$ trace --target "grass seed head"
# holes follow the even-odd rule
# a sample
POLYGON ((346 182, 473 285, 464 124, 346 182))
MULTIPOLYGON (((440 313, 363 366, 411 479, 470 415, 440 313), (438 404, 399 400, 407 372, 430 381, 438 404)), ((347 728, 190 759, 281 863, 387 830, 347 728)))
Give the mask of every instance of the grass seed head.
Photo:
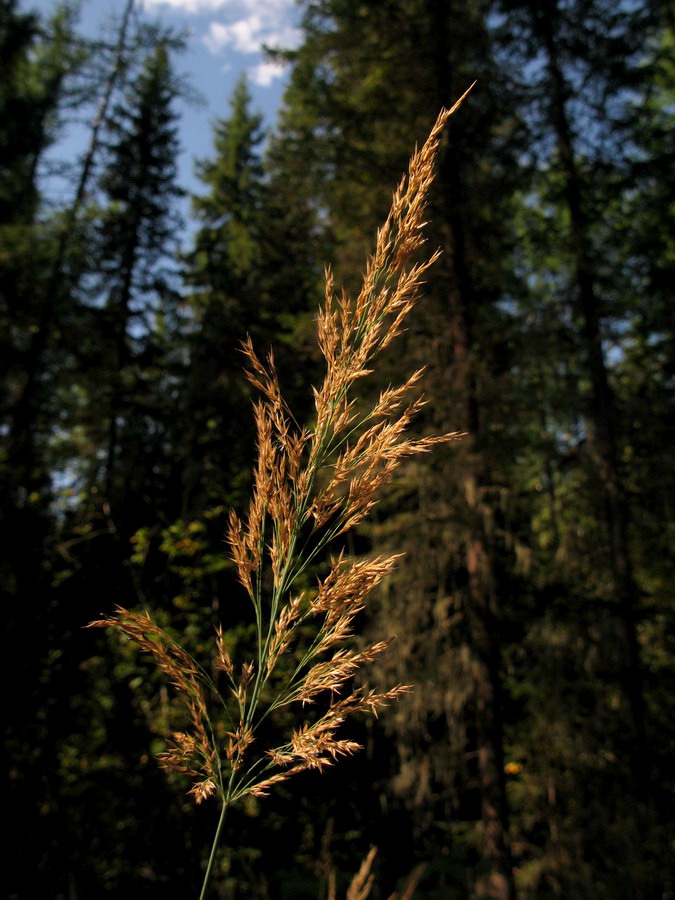
MULTIPOLYGON (((437 252, 422 261, 412 261, 424 243, 424 215, 443 126, 467 94, 449 110, 442 110, 425 144, 412 157, 408 172, 395 191, 389 216, 380 230, 356 299, 336 290, 331 270, 326 268, 325 304, 318 314, 318 342, 326 367, 321 385, 313 390, 315 413, 312 428, 298 428, 282 395, 271 351, 263 363, 248 337, 242 345, 249 380, 260 396, 254 405, 257 453, 250 504, 244 519, 231 512, 226 536, 237 575, 255 610, 257 658, 235 669, 220 626, 216 630, 214 659, 208 672, 148 616, 121 608, 90 626, 115 628, 147 652, 177 689, 186 706, 191 730, 174 732, 160 763, 195 780, 190 792, 197 804, 217 793, 226 805, 246 794, 264 797, 273 786, 306 769, 321 771, 361 748, 357 743, 336 736, 346 717, 362 712, 374 715, 411 688, 402 684, 380 693, 364 685, 347 692, 354 676, 387 649, 391 640, 379 641, 360 650, 345 647, 368 596, 392 569, 401 555, 348 562, 340 551, 314 592, 304 590, 308 568, 325 556, 336 538, 358 525, 376 504, 382 490, 405 460, 459 436, 455 433, 412 438, 407 435, 412 421, 426 401, 421 397, 409 397, 421 379, 422 369, 412 373, 398 386, 389 386, 367 412, 362 412, 353 392, 360 380, 371 372, 376 356, 402 332, 437 252), (278 707, 294 707, 300 720, 288 744, 265 750, 256 744, 259 724, 278 707), (211 723, 212 708, 229 719, 231 731, 211 723), (295 670, 278 677, 280 656, 294 660, 295 670), (229 682, 225 692, 217 684, 221 672, 229 682), (281 677, 281 684, 271 690, 272 681, 281 677)), ((354 897, 367 895, 367 866, 352 892, 354 897)))

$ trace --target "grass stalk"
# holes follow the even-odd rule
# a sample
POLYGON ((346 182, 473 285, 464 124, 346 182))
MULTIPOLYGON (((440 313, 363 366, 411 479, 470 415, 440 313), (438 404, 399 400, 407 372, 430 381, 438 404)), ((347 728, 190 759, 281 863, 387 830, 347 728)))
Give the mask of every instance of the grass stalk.
POLYGON ((326 298, 318 316, 318 342, 325 360, 325 376, 314 392, 314 421, 300 429, 282 397, 272 354, 261 362, 248 339, 243 346, 249 367, 248 378, 261 395, 254 407, 257 435, 257 458, 248 515, 230 514, 228 538, 236 574, 250 598, 256 620, 251 659, 235 663, 228 650, 226 633, 218 626, 211 660, 200 664, 147 614, 120 608, 90 626, 116 628, 149 654, 178 691, 187 709, 188 729, 171 734, 166 751, 157 755, 162 765, 193 779, 191 793, 198 804, 216 794, 223 802, 199 898, 205 898, 229 807, 247 794, 263 798, 273 786, 305 770, 321 771, 362 748, 337 734, 345 720, 356 713, 375 714, 410 688, 400 684, 381 692, 354 683, 355 674, 387 649, 390 639, 360 649, 351 644, 354 623, 372 590, 390 573, 401 557, 350 560, 343 549, 326 564, 314 587, 308 587, 308 571, 322 562, 339 537, 357 526, 370 512, 385 485, 408 458, 458 437, 457 433, 410 438, 408 427, 425 402, 420 395, 409 399, 423 372, 413 372, 399 386, 387 388, 367 412, 356 413, 356 387, 371 370, 375 359, 401 331, 418 298, 424 275, 437 257, 436 253, 419 262, 424 214, 443 127, 467 94, 450 109, 442 111, 425 144, 412 157, 408 173, 394 194, 390 215, 380 231, 357 298, 337 295, 330 270, 326 271, 326 298), (263 720, 268 734, 272 713, 282 707, 294 713, 295 726, 278 744, 264 747, 259 731, 263 720))
POLYGON ((213 869, 226 819, 229 806, 228 802, 224 800, 222 806, 213 841, 202 886, 201 891, 199 896, 199 900, 205 900, 209 883, 213 869))

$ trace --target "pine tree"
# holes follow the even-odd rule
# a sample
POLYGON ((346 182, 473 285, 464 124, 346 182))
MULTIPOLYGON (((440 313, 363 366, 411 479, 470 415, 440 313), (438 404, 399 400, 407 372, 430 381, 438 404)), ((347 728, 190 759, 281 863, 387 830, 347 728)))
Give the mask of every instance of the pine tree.
MULTIPOLYGON (((71 761, 79 754, 83 772, 88 765, 85 732, 96 746, 111 696, 104 677, 84 690, 82 674, 92 650, 82 646, 79 637, 93 597, 101 587, 70 579, 85 560, 97 534, 80 514, 74 535, 70 530, 79 500, 68 479, 90 468, 91 458, 99 449, 73 418, 73 406, 80 410, 93 394, 81 361, 98 335, 91 311, 86 310, 76 289, 82 264, 81 214, 86 191, 92 187, 83 167, 76 199, 65 212, 47 207, 38 192, 45 151, 56 138, 66 112, 86 115, 92 91, 82 89, 76 77, 90 57, 90 43, 73 34, 73 13, 61 10, 49 21, 17 13, 13 3, 3 3, 0 20, 2 80, 2 170, 0 174, 2 252, 0 256, 2 339, 9 353, 2 353, 3 382, 2 437, 2 598, 6 607, 5 638, 15 684, 8 701, 5 741, 11 773, 10 814, 17 826, 5 885, 11 897, 27 891, 64 895, 74 887, 84 868, 96 869, 95 849, 83 861, 77 839, 81 812, 74 801, 71 761)), ((97 144, 93 141, 87 159, 90 173, 97 144)), ((100 77, 91 80, 99 88, 100 77)))
POLYGON ((518 82, 514 95, 530 132, 531 192, 520 209, 523 265, 529 290, 520 300, 526 339, 523 367, 542 402, 541 446, 531 457, 541 498, 531 503, 536 614, 522 641, 532 673, 527 679, 528 711, 530 742, 520 742, 520 754, 538 761, 519 788, 539 796, 540 816, 524 827, 549 830, 548 850, 537 865, 532 863, 530 889, 539 891, 549 875, 557 892, 596 890, 604 878, 605 890, 620 896, 649 896, 652 867, 638 834, 648 834, 651 742, 640 631, 645 625, 645 573, 635 569, 635 541, 641 527, 634 516, 640 489, 629 464, 637 436, 626 415, 630 401, 617 383, 617 361, 626 351, 633 306, 650 307, 653 297, 638 282, 626 293, 626 280, 638 257, 624 244, 625 223, 612 212, 639 195, 629 164, 644 96, 654 71, 644 53, 657 38, 658 22, 649 3, 615 7, 610 4, 504 2, 496 5, 503 19, 497 36, 505 49, 502 58, 518 82), (592 688, 582 689, 587 671, 594 671, 592 688), (556 734, 556 741, 546 741, 547 730, 556 734))
MULTIPOLYGON (((128 561, 129 537, 168 506, 174 416, 171 342, 175 328, 175 277, 165 260, 175 230, 175 118, 171 106, 176 93, 167 49, 161 43, 148 58, 110 124, 106 166, 99 181, 107 203, 88 207, 86 255, 81 229, 64 258, 56 310, 40 362, 39 391, 33 395, 29 410, 50 426, 46 467, 62 498, 47 541, 42 547, 32 533, 33 573, 16 591, 31 601, 14 605, 12 640, 34 634, 21 658, 21 689, 16 692, 17 703, 24 708, 11 733, 11 750, 16 772, 16 815, 24 833, 35 833, 37 845, 19 848, 10 881, 40 893, 47 882, 54 893, 95 891, 108 879, 122 885, 127 870, 139 867, 153 848, 121 849, 104 860, 83 825, 86 815, 100 817, 113 835, 115 807, 126 787, 115 784, 114 759, 126 742, 133 754, 134 727, 123 735, 107 735, 119 707, 130 704, 107 670, 92 659, 92 645, 81 640, 82 622, 100 608, 102 593, 117 601, 137 591, 128 561), (46 371, 51 374, 49 406, 42 405, 46 371), (35 851, 41 853, 37 867, 25 862, 35 851), (91 754, 100 760, 99 770, 90 769, 91 754), (83 779, 72 778, 75 758, 83 779)), ((12 525, 17 532, 21 521, 14 515, 12 525)), ((155 800, 161 808, 161 784, 155 800)), ((53 256, 45 264, 49 277, 53 256)))
POLYGON ((138 78, 127 88, 124 102, 117 104, 110 122, 106 165, 100 179, 104 207, 96 222, 95 268, 89 283, 102 343, 98 368, 92 369, 92 401, 97 409, 90 422, 99 432, 93 436, 101 449, 100 469, 90 475, 91 483, 98 485, 104 499, 111 504, 124 483, 123 495, 128 494, 130 474, 149 491, 159 468, 166 467, 166 415, 156 407, 170 400, 171 386, 165 360, 166 328, 175 325, 177 277, 166 260, 174 246, 178 221, 174 205, 181 192, 176 183, 178 147, 173 102, 178 94, 167 47, 161 43, 147 58, 138 78), (132 459, 134 472, 127 470, 132 459))
POLYGON ((214 124, 214 157, 198 162, 197 172, 208 192, 193 198, 193 209, 200 226, 186 261, 185 280, 191 290, 188 302, 193 318, 189 349, 191 363, 186 399, 184 511, 200 509, 212 502, 233 501, 245 484, 244 477, 253 436, 249 410, 249 393, 242 371, 239 344, 247 333, 259 348, 275 341, 281 374, 297 373, 297 347, 293 347, 291 366, 288 347, 295 343, 298 323, 316 305, 319 276, 317 262, 307 261, 309 241, 309 216, 300 223, 283 174, 277 175, 262 155, 263 134, 260 116, 251 111, 251 99, 245 76, 241 76, 231 97, 231 116, 214 124))
MULTIPOLYGON (((55 138, 66 77, 76 72, 83 60, 83 54, 73 49, 73 14, 67 10, 60 10, 47 22, 41 22, 35 14, 18 13, 15 0, 2 0, 0 11, 0 231, 3 249, 0 258, 0 368, 3 386, 0 411, 11 481, 20 483, 30 493, 31 488, 24 477, 31 464, 25 465, 21 439, 16 434, 15 422, 30 367, 31 347, 42 316, 42 298, 50 256, 54 249, 53 228, 39 212, 38 170, 46 150, 55 138)), ((5 489, 5 478, 0 478, 5 489)))
MULTIPOLYGON (((508 240, 500 220, 511 189, 505 170, 508 154, 496 138, 498 126, 512 136, 513 121, 499 121, 496 98, 488 90, 470 101, 460 131, 451 130, 442 151, 439 190, 434 198, 432 233, 444 252, 427 294, 426 317, 409 336, 407 352, 428 367, 424 385, 440 418, 433 427, 466 429, 472 434, 458 455, 429 467, 417 465, 389 508, 373 532, 376 547, 386 540, 407 547, 412 564, 410 581, 390 587, 382 611, 401 636, 398 663, 420 686, 415 699, 401 706, 396 737, 401 769, 396 780, 414 813, 414 834, 420 855, 435 856, 446 841, 428 825, 434 818, 446 821, 458 813, 480 823, 480 859, 467 860, 470 868, 477 864, 476 896, 509 897, 513 892, 504 774, 502 633, 508 586, 499 588, 506 550, 497 530, 492 499, 502 495, 511 433, 496 433, 498 384, 502 389, 508 320, 495 304, 508 285, 508 240), (476 790, 457 789, 459 779, 471 777, 476 790), (441 627, 431 625, 438 614, 441 627)), ((478 11, 435 3, 354 4, 329 2, 309 6, 304 21, 305 41, 298 51, 287 56, 295 63, 287 99, 286 128, 322 206, 345 267, 370 237, 387 177, 394 179, 409 134, 421 133, 437 108, 449 102, 490 69, 486 27, 478 11)))
POLYGON ((232 496, 233 486, 240 482, 252 436, 248 424, 248 400, 237 346, 247 331, 259 336, 264 315, 260 280, 265 192, 260 146, 263 139, 260 116, 252 112, 246 79, 241 77, 231 99, 231 116, 214 125, 214 158, 197 162, 197 172, 208 193, 193 198, 193 210, 200 226, 186 262, 185 280, 190 290, 189 305, 194 320, 189 347, 191 363, 186 399, 186 438, 184 446, 185 472, 183 511, 202 509, 208 504, 232 496))

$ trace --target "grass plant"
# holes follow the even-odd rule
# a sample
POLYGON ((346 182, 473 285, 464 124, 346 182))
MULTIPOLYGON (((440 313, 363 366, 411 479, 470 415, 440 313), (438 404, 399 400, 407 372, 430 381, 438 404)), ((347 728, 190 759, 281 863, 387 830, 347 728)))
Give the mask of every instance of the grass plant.
POLYGON ((200 895, 205 898, 228 808, 248 794, 262 798, 277 784, 304 770, 322 770, 361 747, 338 733, 346 718, 360 711, 375 714, 410 688, 400 684, 382 692, 352 682, 354 674, 388 648, 389 638, 362 648, 353 645, 353 625, 368 596, 397 563, 401 555, 349 560, 343 550, 334 551, 341 537, 367 517, 384 486, 407 458, 455 438, 456 434, 409 437, 407 428, 425 401, 414 393, 423 371, 415 371, 399 385, 385 389, 371 408, 362 411, 355 388, 372 369, 374 358, 398 336, 419 295, 422 279, 438 254, 419 261, 424 214, 443 128, 466 94, 449 110, 442 110, 425 144, 413 154, 408 171, 394 194, 390 215, 380 230, 356 300, 336 292, 330 269, 326 273, 325 303, 318 315, 318 342, 326 364, 323 384, 314 390, 315 418, 310 427, 298 427, 282 396, 272 354, 261 362, 249 339, 243 346, 250 380, 261 396, 254 405, 257 432, 257 454, 252 495, 246 517, 230 514, 228 539, 238 578, 248 594, 254 610, 256 631, 254 659, 234 662, 221 627, 215 633, 212 660, 202 665, 146 614, 121 608, 90 626, 116 628, 149 654, 185 700, 190 726, 173 734, 159 760, 163 766, 192 777, 191 793, 198 804, 210 797, 218 798, 222 809, 200 895), (281 709, 295 721, 285 742, 265 747, 260 727, 281 709), (315 588, 307 589, 308 572, 328 557, 333 552, 315 588))

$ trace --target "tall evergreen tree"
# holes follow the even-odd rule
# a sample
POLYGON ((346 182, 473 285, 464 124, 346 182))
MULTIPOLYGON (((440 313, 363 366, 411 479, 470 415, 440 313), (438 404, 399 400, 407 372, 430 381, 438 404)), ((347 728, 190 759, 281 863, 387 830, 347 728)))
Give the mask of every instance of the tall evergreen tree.
POLYGON ((637 436, 626 414, 632 403, 619 386, 616 361, 624 355, 634 307, 648 308, 658 301, 652 287, 631 279, 630 269, 644 265, 624 244, 625 220, 614 215, 630 197, 639 197, 630 162, 643 104, 654 70, 646 54, 658 40, 659 22, 651 4, 497 3, 503 19, 498 32, 511 73, 522 72, 515 94, 530 131, 533 188, 522 210, 524 267, 530 291, 521 308, 526 336, 524 370, 530 367, 547 416, 541 431, 546 434, 535 464, 542 501, 533 503, 532 533, 539 542, 540 613, 525 639, 529 662, 543 675, 528 679, 529 715, 536 747, 547 727, 557 729, 558 739, 541 752, 550 759, 529 787, 538 791, 550 835, 549 856, 538 868, 560 872, 561 856, 576 860, 557 882, 557 890, 583 892, 603 881, 606 891, 619 896, 649 896, 663 877, 649 861, 651 838, 639 841, 637 834, 650 834, 650 728, 640 632, 646 624, 645 582, 635 567, 635 541, 642 527, 635 517, 641 491, 630 462, 637 436), (574 662, 566 691, 560 674, 563 654, 574 662), (583 672, 594 671, 593 689, 581 690, 583 672), (552 705, 536 691, 537 683, 559 699, 552 705), (575 823, 593 820, 593 829, 575 823))
POLYGON ((264 316, 261 278, 262 238, 266 196, 260 147, 263 137, 260 116, 250 110, 251 97, 244 77, 240 79, 231 98, 231 116, 214 125, 214 157, 197 163, 197 172, 208 193, 193 198, 193 209, 200 226, 186 262, 185 279, 190 289, 189 305, 195 320, 190 339, 190 375, 186 399, 185 472, 183 513, 235 495, 231 492, 241 478, 252 435, 248 426, 248 400, 237 346, 247 331, 259 336, 264 316))
POLYGON ((275 340, 279 367, 283 374, 297 373, 297 348, 293 348, 293 365, 287 365, 287 345, 294 343, 299 320, 316 305, 317 263, 307 262, 310 228, 308 217, 301 225, 287 198, 283 174, 275 178, 273 165, 268 166, 262 154, 263 135, 260 116, 251 110, 251 99, 245 77, 240 78, 231 97, 231 115, 214 126, 214 157, 198 162, 197 172, 208 192, 193 198, 193 209, 200 227, 186 261, 185 280, 191 290, 188 302, 194 319, 190 339, 190 372, 186 402, 184 511, 204 508, 204 503, 232 501, 244 485, 241 474, 247 471, 252 437, 249 397, 238 348, 247 333, 261 350, 275 340))
MULTIPOLYGON (((97 135, 122 66, 122 59, 127 47, 127 31, 133 0, 129 0, 119 31, 112 72, 106 72, 106 84, 93 125, 89 149, 82 164, 74 200, 64 212, 52 215, 48 225, 44 215, 28 251, 31 274, 37 267, 40 279, 30 278, 29 300, 17 304, 11 317, 26 330, 15 364, 17 370, 11 379, 12 395, 4 415, 8 416, 5 437, 8 458, 13 469, 13 487, 10 491, 32 493, 32 481, 40 470, 40 451, 36 444, 39 431, 43 439, 51 430, 51 424, 44 421, 55 411, 47 409, 45 386, 63 364, 65 341, 60 339, 68 333, 75 304, 74 291, 77 279, 72 267, 81 244, 77 234, 77 218, 83 202, 98 144, 97 135), (45 255, 38 267, 33 256, 37 248, 45 255)), ((81 103, 91 98, 89 91, 70 84, 92 58, 91 43, 75 40, 72 30, 74 15, 72 6, 58 9, 49 25, 48 34, 40 47, 34 49, 31 67, 23 73, 22 92, 38 97, 36 113, 30 120, 29 132, 37 127, 42 129, 42 136, 27 170, 35 180, 40 155, 52 139, 55 124, 59 123, 66 105, 81 103)), ((20 191, 35 190, 24 184, 23 176, 19 173, 13 186, 20 191)), ((14 247, 13 259, 22 259, 14 247)))
MULTIPOLYGON (((41 588, 15 617, 15 627, 41 634, 32 641, 20 698, 35 695, 26 708, 42 710, 41 717, 23 734, 14 732, 12 748, 20 774, 16 791, 28 780, 45 800, 41 806, 23 798, 20 816, 27 830, 36 832, 43 859, 29 879, 37 894, 43 877, 55 892, 95 891, 108 879, 120 886, 126 871, 142 865, 123 852, 99 853, 82 826, 87 815, 108 818, 100 803, 105 795, 111 811, 125 791, 113 787, 115 746, 133 744, 134 727, 108 741, 108 731, 120 706, 128 709, 128 699, 115 685, 109 672, 92 662, 92 642, 82 641, 82 626, 103 602, 127 601, 138 588, 130 574, 128 538, 166 508, 174 426, 170 341, 175 335, 175 276, 165 262, 177 224, 174 211, 177 144, 172 104, 177 92, 167 49, 161 42, 146 60, 139 75, 109 121, 106 165, 99 182, 106 205, 90 211, 86 277, 59 282, 59 297, 70 296, 70 308, 58 307, 58 325, 71 330, 56 344, 53 333, 42 363, 51 362, 57 346, 61 357, 51 385, 51 403, 58 406, 58 425, 50 434, 51 475, 69 499, 62 503, 50 546, 40 548, 41 588), (73 778, 72 764, 79 754, 85 771, 90 751, 99 755, 103 766, 80 780, 73 778), (36 748, 26 758, 26 744, 36 748)), ((78 239, 65 257, 65 269, 84 263, 72 255, 82 242, 78 239)), ((141 856, 154 851, 137 845, 141 856)))
MULTIPOLYGON (((444 250, 398 352, 426 369, 420 431, 467 431, 447 452, 405 468, 352 550, 407 549, 406 576, 394 574, 381 592, 376 629, 399 633, 386 678, 416 683, 416 690, 381 725, 355 735, 369 750, 343 770, 266 801, 235 812, 233 844, 217 888, 221 895, 316 897, 317 880, 346 886, 372 840, 380 845, 374 893, 386 896, 418 861, 428 863, 418 896, 648 898, 666 893, 672 799, 672 693, 673 381, 671 192, 673 39, 665 10, 652 3, 502 0, 486 5, 424 0, 322 0, 306 4, 302 45, 285 56, 293 67, 278 128, 267 144, 243 79, 235 89, 228 118, 215 122, 213 155, 197 164, 203 189, 193 206, 197 229, 181 273, 166 257, 176 248, 176 83, 169 58, 172 39, 134 24, 131 1, 89 91, 72 78, 88 51, 65 12, 48 22, 0 0, 0 367, 3 375, 0 480, 4 493, 0 587, 8 615, 7 644, 16 648, 7 730, 14 830, 6 888, 9 896, 188 893, 211 826, 201 809, 182 830, 174 798, 146 753, 149 735, 182 727, 166 694, 157 694, 142 660, 123 653, 114 671, 81 625, 116 602, 146 607, 196 647, 221 618, 232 643, 246 640, 248 620, 222 544, 225 510, 246 492, 253 435, 238 342, 248 332, 263 355, 272 342, 286 397, 300 420, 312 412, 293 403, 314 379, 310 332, 326 259, 351 288, 414 141, 476 76, 480 83, 446 134, 430 216, 430 239, 444 250), (73 200, 62 215, 41 201, 38 174, 68 102, 85 115, 95 93, 98 107, 73 200)), ((394 382, 401 356, 388 360, 394 382)))
MULTIPOLYGON (((66 77, 73 74, 83 61, 83 53, 74 49, 72 12, 61 8, 49 21, 43 22, 34 14, 19 13, 14 0, 3 0, 0 10, 0 198, 0 225, 3 251, 0 257, 0 371, 3 387, 0 403, 3 444, 10 469, 9 482, 19 483, 30 493, 26 477, 31 465, 23 466, 21 439, 16 435, 15 421, 27 378, 32 344, 41 320, 42 299, 50 256, 54 249, 53 228, 39 208, 38 170, 46 150, 55 138, 66 77)), ((5 476, 0 476, 2 487, 12 493, 5 476)))
MULTIPOLYGON (((504 774, 502 623, 509 587, 499 585, 505 550, 496 527, 493 500, 503 492, 510 433, 497 434, 488 423, 506 416, 497 412, 500 357, 507 349, 508 320, 495 304, 508 289, 508 243, 500 217, 511 190, 497 133, 512 134, 514 122, 500 118, 492 88, 484 89, 468 105, 460 126, 449 130, 442 153, 440 187, 434 198, 432 232, 444 251, 426 301, 426 318, 408 338, 408 352, 428 365, 425 384, 437 427, 471 432, 458 454, 429 469, 417 465, 409 483, 396 497, 397 513, 375 529, 375 545, 384 538, 406 548, 414 561, 414 582, 392 586, 383 605, 383 614, 402 636, 398 660, 407 677, 425 685, 411 704, 402 703, 397 736, 402 768, 398 780, 415 812, 415 834, 420 856, 458 852, 428 824, 459 814, 480 822, 480 852, 474 874, 477 896, 512 897, 513 883, 504 774), (474 792, 455 792, 460 772, 472 779, 474 792), (441 628, 433 628, 434 615, 444 609, 441 628), (462 685, 447 686, 460 670, 462 685)), ((308 169, 314 162, 315 190, 328 211, 328 224, 338 242, 338 257, 346 269, 379 217, 378 205, 387 195, 387 182, 399 170, 412 134, 421 133, 438 108, 463 92, 477 75, 489 83, 490 60, 485 23, 479 11, 433 3, 354 4, 328 2, 310 5, 305 18, 305 42, 295 54, 286 124, 308 169)))
POLYGON ((11 770, 10 814, 17 824, 5 886, 10 896, 47 891, 59 897, 75 891, 84 870, 96 870, 100 859, 87 840, 74 794, 88 796, 84 783, 75 788, 70 763, 78 756, 86 769, 84 733, 96 744, 103 737, 100 729, 110 695, 103 678, 84 691, 82 675, 92 648, 81 645, 81 626, 98 605, 81 612, 92 602, 88 584, 80 595, 71 575, 82 563, 96 533, 78 508, 74 490, 64 488, 75 472, 87 471, 100 446, 90 440, 95 430, 73 421, 73 406, 81 410, 94 395, 83 359, 97 336, 97 326, 75 291, 75 267, 82 267, 80 232, 76 236, 74 210, 80 213, 90 181, 82 175, 78 197, 64 217, 41 203, 37 173, 67 109, 85 112, 92 93, 74 89, 74 78, 89 58, 90 43, 73 35, 73 14, 61 10, 48 23, 16 12, 14 3, 3 3, 0 30, 3 42, 1 99, 3 129, 1 187, 3 213, 1 258, 3 339, 10 351, 2 354, 3 384, 1 485, 3 504, 2 598, 9 612, 5 620, 5 633, 15 685, 9 703, 6 738, 11 770), (75 514, 79 515, 75 534, 70 530, 75 514), (32 843, 18 836, 32 835, 32 843))
POLYGON ((53 97, 46 98, 35 81, 35 74, 32 70, 30 55, 36 44, 39 33, 38 20, 35 14, 18 13, 16 0, 3 0, 0 10, 0 110, 2 126, 0 165, 0 221, 5 222, 22 219, 31 221, 34 215, 37 196, 37 186, 35 182, 35 167, 45 142, 44 118, 46 109, 53 108, 53 97))
POLYGON ((96 224, 95 255, 96 268, 91 279, 92 301, 99 324, 102 346, 98 365, 92 371, 96 386, 91 398, 96 407, 89 424, 100 430, 94 439, 100 448, 98 471, 91 476, 108 502, 128 492, 129 462, 134 461, 133 475, 148 493, 159 468, 166 467, 166 418, 156 408, 172 396, 165 352, 170 335, 165 332, 176 324, 177 277, 166 258, 173 248, 178 221, 174 204, 181 192, 176 183, 177 138, 173 103, 178 92, 166 46, 161 44, 149 55, 138 78, 128 88, 123 102, 117 105, 109 125, 106 167, 100 178, 104 206, 96 224))

